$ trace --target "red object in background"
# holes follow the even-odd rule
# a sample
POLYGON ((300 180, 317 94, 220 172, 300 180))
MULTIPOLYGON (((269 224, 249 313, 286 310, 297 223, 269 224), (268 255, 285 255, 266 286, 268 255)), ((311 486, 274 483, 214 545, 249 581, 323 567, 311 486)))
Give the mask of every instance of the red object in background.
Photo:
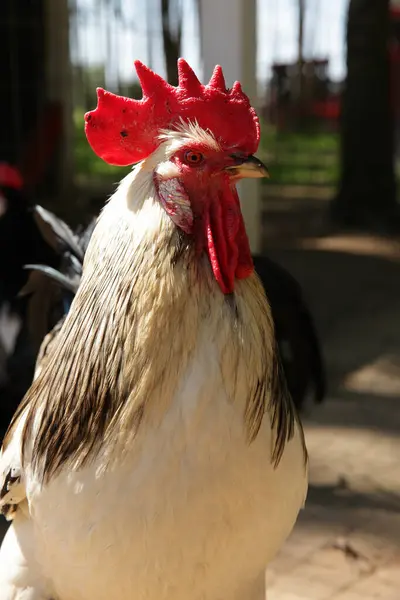
POLYGON ((9 188, 17 190, 21 190, 24 184, 22 176, 18 169, 12 166, 5 162, 0 162, 0 186, 9 188))
POLYGON ((400 6, 391 6, 389 9, 392 19, 396 20, 400 20, 400 6))
POLYGON ((43 112, 39 117, 35 126, 28 136, 25 142, 20 162, 21 170, 24 176, 25 188, 32 189, 43 181, 50 162, 62 137, 63 129, 63 113, 61 103, 54 101, 47 104, 43 112))
POLYGON ((396 119, 400 119, 400 7, 390 7, 391 27, 391 36, 389 44, 390 76, 391 74, 391 99, 392 107, 394 111, 394 115, 396 119))
POLYGON ((314 116, 324 119, 333 121, 338 119, 340 115, 340 97, 332 96, 323 101, 315 101, 312 105, 311 111, 314 116))

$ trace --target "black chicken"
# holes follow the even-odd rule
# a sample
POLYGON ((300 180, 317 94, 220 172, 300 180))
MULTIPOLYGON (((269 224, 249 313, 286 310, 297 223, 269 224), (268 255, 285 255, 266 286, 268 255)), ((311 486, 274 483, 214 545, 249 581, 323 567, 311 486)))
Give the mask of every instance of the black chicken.
MULTIPOLYGON (((0 416, 1 424, 8 421, 32 380, 34 359, 40 344, 40 336, 35 342, 24 325, 28 308, 26 299, 18 297, 19 292, 28 279, 28 273, 24 268, 25 263, 33 261, 59 267, 59 255, 41 234, 33 208, 24 190, 22 177, 16 168, 4 162, 0 164, 0 309, 2 317, 2 330, 0 334, 0 370, 2 374, 0 385, 0 416), (12 328, 7 326, 13 322, 12 328)), ((48 281, 43 287, 49 287, 48 281)), ((39 322, 35 328, 39 330, 39 322)))
POLYGON ((84 253, 70 228, 53 214, 34 204, 25 192, 21 174, 15 167, 4 162, 0 162, 0 428, 5 429, 17 406, 32 382, 36 357, 44 337, 48 332, 60 319, 68 306, 68 291, 59 287, 48 277, 36 271, 30 273, 26 268, 26 264, 43 264, 49 269, 56 269, 62 272, 68 271, 73 260, 70 256, 71 251, 77 255, 75 263, 82 264, 84 253))

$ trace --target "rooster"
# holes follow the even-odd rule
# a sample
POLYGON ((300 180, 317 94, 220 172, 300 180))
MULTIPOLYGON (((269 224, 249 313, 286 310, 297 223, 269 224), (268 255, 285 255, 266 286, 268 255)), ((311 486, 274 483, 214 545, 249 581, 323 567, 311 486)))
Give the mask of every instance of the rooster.
POLYGON ((292 529, 307 493, 307 453, 302 428, 282 374, 269 304, 254 269, 235 185, 243 177, 265 177, 267 168, 253 156, 259 144, 259 121, 239 83, 227 91, 221 68, 217 66, 208 85, 202 85, 185 60, 178 60, 179 86, 173 87, 138 61, 134 64, 144 93, 140 102, 98 90, 98 108, 86 115, 86 133, 93 150, 108 163, 120 165, 136 164, 103 210, 87 247, 81 283, 48 358, 17 411, 4 440, 0 462, 3 480, 0 486, 2 512, 11 522, 0 552, 0 600, 26 600, 194 599, 216 600, 221 598, 259 600, 264 597, 264 571, 292 529))
MULTIPOLYGON (((70 273, 76 261, 81 265, 83 258, 83 250, 79 247, 82 242, 62 220, 40 206, 35 206, 26 193, 22 177, 17 168, 7 163, 0 163, 0 431, 3 433, 23 396, 32 382, 35 360, 43 338, 61 317, 65 310, 62 304, 59 290, 47 276, 36 271, 29 274, 25 263, 41 263, 46 265, 46 272, 53 272, 57 269, 70 273)), ((63 299, 67 299, 67 291, 63 291, 63 299)))

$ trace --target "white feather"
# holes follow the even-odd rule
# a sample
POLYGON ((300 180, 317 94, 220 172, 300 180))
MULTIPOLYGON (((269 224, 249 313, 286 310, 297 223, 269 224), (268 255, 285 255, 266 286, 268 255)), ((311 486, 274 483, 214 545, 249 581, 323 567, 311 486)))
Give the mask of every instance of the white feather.
MULTIPOLYGON (((112 471, 105 469, 102 458, 78 472, 64 472, 48 485, 42 488, 34 476, 27 476, 27 496, 36 531, 35 552, 39 565, 32 559, 33 529, 31 520, 14 524, 2 550, 14 562, 19 552, 24 555, 20 568, 34 579, 48 574, 54 582, 56 597, 62 600, 103 600, 118 599, 153 600, 198 598, 204 600, 227 598, 242 600, 246 587, 258 579, 291 530, 305 498, 307 486, 299 431, 287 446, 278 469, 274 470, 270 462, 271 434, 268 418, 264 420, 260 434, 252 445, 247 445, 243 433, 243 407, 232 405, 224 393, 216 350, 210 341, 211 333, 204 331, 204 338, 182 381, 173 403, 159 428, 149 423, 141 429, 129 459, 112 471), (14 540, 21 527, 28 538, 28 551, 14 540)), ((13 570, 9 576, 11 581, 19 581, 20 573, 13 570)), ((12 600, 14 596, 0 595, 0 600, 12 600)))

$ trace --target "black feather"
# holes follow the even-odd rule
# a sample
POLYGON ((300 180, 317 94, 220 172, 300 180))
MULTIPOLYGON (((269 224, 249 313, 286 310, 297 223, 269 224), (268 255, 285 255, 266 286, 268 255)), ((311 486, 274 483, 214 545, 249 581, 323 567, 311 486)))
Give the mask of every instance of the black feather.
POLYGON ((311 313, 305 301, 301 286, 291 274, 284 268, 265 256, 253 256, 254 265, 263 285, 271 307, 281 359, 289 391, 298 410, 303 408, 307 392, 312 389, 315 402, 319 403, 323 401, 326 393, 326 379, 324 363, 316 329, 311 313), (286 356, 285 343, 290 351, 290 356, 286 356))

